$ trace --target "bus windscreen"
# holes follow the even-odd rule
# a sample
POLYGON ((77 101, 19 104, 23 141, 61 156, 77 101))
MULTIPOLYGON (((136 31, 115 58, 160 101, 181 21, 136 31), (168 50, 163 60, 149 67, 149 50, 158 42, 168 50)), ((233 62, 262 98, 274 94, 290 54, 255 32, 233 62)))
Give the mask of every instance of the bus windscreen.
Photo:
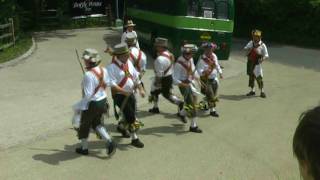
POLYGON ((208 18, 225 19, 229 19, 229 14, 228 7, 229 9, 228 1, 226 0, 204 0, 200 2, 195 0, 188 0, 188 5, 187 16, 201 17, 208 18))
POLYGON ((204 18, 214 18, 215 13, 214 9, 215 11, 215 5, 214 1, 207 0, 202 2, 202 6, 201 7, 202 11, 201 15, 202 14, 204 18))
POLYGON ((217 6, 217 11, 216 18, 219 19, 229 19, 228 14, 229 14, 228 9, 228 2, 226 1, 218 1, 217 6))

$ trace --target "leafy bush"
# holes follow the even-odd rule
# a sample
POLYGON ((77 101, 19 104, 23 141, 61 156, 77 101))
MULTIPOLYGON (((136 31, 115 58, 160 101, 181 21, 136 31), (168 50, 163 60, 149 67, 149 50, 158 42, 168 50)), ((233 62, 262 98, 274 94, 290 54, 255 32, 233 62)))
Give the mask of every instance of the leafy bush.
POLYGON ((235 35, 239 37, 249 37, 251 29, 257 28, 262 30, 265 39, 284 43, 300 45, 304 45, 316 47, 320 47, 320 24, 319 26, 320 18, 320 0, 254 0, 238 1, 236 0, 236 10, 235 35))

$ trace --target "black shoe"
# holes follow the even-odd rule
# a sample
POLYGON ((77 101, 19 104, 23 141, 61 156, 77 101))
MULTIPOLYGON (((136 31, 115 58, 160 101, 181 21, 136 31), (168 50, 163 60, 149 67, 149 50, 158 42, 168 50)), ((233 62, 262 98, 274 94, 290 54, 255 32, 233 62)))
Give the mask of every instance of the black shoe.
POLYGON ((198 133, 202 133, 202 130, 200 128, 196 127, 190 127, 189 131, 191 132, 198 133))
POLYGON ((117 128, 117 131, 122 134, 122 137, 126 138, 130 138, 130 134, 128 130, 125 129, 120 127, 119 125, 117 128))
POLYGON ((131 145, 132 145, 138 148, 143 148, 144 146, 144 144, 138 139, 134 139, 133 141, 132 139, 131 145))
POLYGON ((266 98, 266 94, 263 92, 261 92, 260 97, 262 98, 266 98))
POLYGON ((214 117, 219 117, 219 115, 216 111, 212 111, 211 113, 210 111, 210 115, 214 117))
POLYGON ((151 108, 153 109, 149 109, 150 114, 151 113, 158 114, 160 113, 159 108, 151 108))
POLYGON ((180 112, 184 107, 184 103, 180 103, 178 106, 179 110, 177 111, 180 112))
POLYGON ((109 144, 107 146, 107 153, 110 157, 111 156, 116 152, 117 144, 116 143, 112 141, 113 142, 109 142, 109 144))
POLYGON ((253 91, 250 91, 250 92, 245 95, 248 96, 253 96, 257 94, 253 91))
POLYGON ((178 111, 177 115, 183 123, 187 123, 186 117, 181 115, 180 114, 178 111))
POLYGON ((82 147, 78 147, 80 148, 76 148, 75 152, 76 150, 76 153, 83 155, 88 155, 89 153, 88 154, 88 149, 82 149, 82 147))

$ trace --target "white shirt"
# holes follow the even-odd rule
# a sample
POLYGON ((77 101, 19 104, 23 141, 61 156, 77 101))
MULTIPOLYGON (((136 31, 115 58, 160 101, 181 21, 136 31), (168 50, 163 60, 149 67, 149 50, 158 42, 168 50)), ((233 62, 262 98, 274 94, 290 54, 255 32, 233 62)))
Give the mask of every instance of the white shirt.
POLYGON ((194 78, 198 78, 199 76, 196 70, 193 59, 192 57, 190 60, 186 60, 183 56, 180 56, 176 62, 174 66, 173 78, 173 82, 176 86, 177 85, 188 79, 191 82, 195 81, 194 80, 194 78), (184 66, 179 63, 179 62, 184 63, 186 67, 190 67, 191 65, 191 75, 184 66))
MULTIPOLYGON (((163 56, 164 55, 159 55, 154 62, 154 67, 155 73, 157 77, 163 77, 168 76, 173 74, 173 69, 172 60, 167 57, 163 56), (165 74, 165 72, 170 66, 170 68, 165 74)), ((171 56, 171 53, 169 51, 165 51, 161 53, 168 55, 166 56, 171 56)))
MULTIPOLYGON (((217 56, 213 53, 212 53, 214 64, 215 62, 215 68, 213 69, 211 73, 208 77, 209 79, 213 79, 218 80, 218 74, 222 74, 222 70, 218 62, 218 60, 217 56)), ((203 76, 205 71, 206 71, 211 67, 203 60, 208 57, 207 56, 203 54, 202 57, 201 55, 197 64, 197 71, 200 76, 203 76)))
MULTIPOLYGON (((101 88, 94 94, 95 88, 98 86, 99 82, 99 81, 93 72, 89 71, 88 70, 85 74, 81 85, 83 90, 83 98, 78 102, 74 105, 73 104, 73 109, 76 111, 83 110, 87 110, 89 105, 90 101, 99 101, 107 97, 107 95, 105 89, 101 88)), ((106 85, 109 86, 110 86, 110 81, 108 73, 106 69, 104 68, 102 68, 102 69, 104 73, 104 77, 103 79, 106 85)), ((92 68, 95 70, 100 74, 101 73, 100 68, 99 66, 92 68)))
MULTIPOLYGON (((269 56, 267 48, 265 44, 261 41, 260 40, 258 44, 260 45, 256 48, 256 50, 257 54, 262 56, 264 59, 269 58, 269 56)), ((254 44, 252 40, 244 47, 244 49, 249 51, 247 52, 250 53, 250 51, 253 47, 253 43, 254 44)))
MULTIPOLYGON (((93 95, 95 88, 99 85, 99 81, 94 73, 90 71, 87 71, 84 76, 82 83, 83 90, 84 94, 84 99, 87 99, 91 101, 98 101, 103 99, 107 97, 107 95, 105 89, 101 88, 99 88, 97 92, 94 94, 93 95)), ((110 80, 107 72, 105 68, 101 67, 103 71, 104 75, 104 77, 103 79, 106 85, 109 86, 110 84, 110 80)), ((96 71, 100 74, 101 74, 100 68, 99 66, 92 68, 96 71)))
POLYGON ((132 32, 128 32, 128 31, 123 32, 121 39, 121 43, 126 43, 126 37, 127 33, 133 33, 135 35, 137 43, 136 41, 136 46, 139 50, 140 48, 138 40, 138 37, 136 31, 133 30, 132 32))
MULTIPOLYGON (((139 49, 135 47, 130 47, 130 55, 131 53, 130 57, 129 57, 132 62, 134 65, 134 66, 136 65, 136 61, 138 61, 139 55, 141 51, 141 55, 140 59, 139 64, 138 64, 140 68, 140 72, 142 71, 146 71, 147 59, 147 58, 144 52, 139 49), (133 60, 131 56, 131 54, 133 57, 133 60)), ((136 66, 136 70, 139 71, 139 70, 136 66)))
MULTIPOLYGON (((141 82, 139 78, 139 72, 137 71, 136 70, 131 61, 128 58, 127 64, 128 62, 128 68, 129 72, 132 77, 133 78, 128 78, 128 79, 122 88, 127 92, 128 92, 132 93, 134 90, 136 85, 140 84, 141 82)), ((118 86, 118 85, 122 80, 125 76, 125 72, 116 65, 115 63, 111 63, 111 64, 107 66, 107 68, 109 76, 110 79, 111 87, 118 86)), ((114 60, 120 65, 124 64, 120 61, 121 60, 116 59, 114 60)))

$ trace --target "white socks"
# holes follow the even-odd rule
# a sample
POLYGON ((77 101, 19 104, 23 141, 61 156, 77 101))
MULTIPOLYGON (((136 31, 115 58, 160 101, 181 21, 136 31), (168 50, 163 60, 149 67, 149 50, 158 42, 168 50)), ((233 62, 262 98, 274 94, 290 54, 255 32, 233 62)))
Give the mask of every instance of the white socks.
POLYGON ((88 149, 88 143, 87 139, 82 139, 80 140, 81 142, 81 146, 83 150, 88 149))
POLYGON ((111 142, 112 141, 110 136, 107 132, 105 128, 106 127, 104 127, 100 125, 96 127, 96 130, 103 139, 107 142, 111 142))
POLYGON ((132 135, 131 136, 132 140, 134 140, 138 139, 138 137, 136 133, 134 132, 130 134, 132 135))
POLYGON ((251 91, 254 92, 255 92, 255 88, 251 88, 251 91))
POLYGON ((158 108, 158 101, 154 101, 154 108, 158 108))
MULTIPOLYGON (((108 134, 105 128, 106 127, 104 127, 100 125, 96 127, 96 130, 99 134, 105 141, 109 143, 112 142, 110 135, 108 134)), ((80 139, 81 145, 81 146, 83 150, 88 149, 88 140, 87 138, 85 139, 80 139)))
POLYGON ((189 125, 193 128, 197 127, 196 121, 196 117, 193 117, 191 121, 191 125, 189 125))
POLYGON ((182 116, 186 116, 186 114, 187 114, 185 109, 184 108, 178 113, 182 116))
POLYGON ((211 109, 210 107, 210 112, 215 112, 216 110, 213 106, 211 109))
POLYGON ((263 87, 261 90, 262 94, 264 91, 263 87))

